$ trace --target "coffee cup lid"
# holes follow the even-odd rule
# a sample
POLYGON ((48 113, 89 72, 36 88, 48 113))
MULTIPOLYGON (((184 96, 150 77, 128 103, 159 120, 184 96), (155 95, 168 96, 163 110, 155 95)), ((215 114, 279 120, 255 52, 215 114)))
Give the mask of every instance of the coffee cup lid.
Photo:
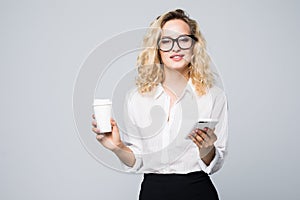
POLYGON ((94 104, 93 102, 94 107, 96 105, 108 105, 113 103, 109 100, 111 99, 94 99, 94 104))

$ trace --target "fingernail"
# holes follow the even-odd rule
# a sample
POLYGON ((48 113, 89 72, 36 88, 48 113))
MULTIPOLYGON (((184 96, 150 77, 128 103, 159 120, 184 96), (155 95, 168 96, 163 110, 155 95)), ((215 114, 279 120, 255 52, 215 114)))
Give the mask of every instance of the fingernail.
POLYGON ((105 136, 103 135, 99 135, 98 134, 97 139, 101 139, 105 136))

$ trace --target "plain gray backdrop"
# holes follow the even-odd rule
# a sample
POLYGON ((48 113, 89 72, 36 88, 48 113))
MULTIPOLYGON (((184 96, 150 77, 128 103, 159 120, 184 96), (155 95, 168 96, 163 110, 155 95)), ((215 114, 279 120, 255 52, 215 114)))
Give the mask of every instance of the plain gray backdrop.
MULTIPOLYGON (((81 144, 73 118, 72 101, 72 94, 75 81, 82 64, 94 48, 111 36, 127 30, 148 26, 152 20, 162 13, 177 8, 183 8, 198 22, 207 41, 210 54, 222 77, 229 102, 230 126, 229 154, 223 168, 211 177, 217 188, 221 198, 225 200, 280 199, 296 199, 300 197, 299 182, 300 159, 298 155, 300 98, 298 86, 300 40, 299 1, 260 0, 252 1, 157 1, 68 1, 0 0, 0 7, 0 59, 1 64, 0 79, 1 96, 0 175, 0 199, 46 199, 83 199, 96 200, 137 199, 142 176, 119 172, 104 166, 93 158, 81 144)), ((90 130, 85 134, 93 134, 90 130)))

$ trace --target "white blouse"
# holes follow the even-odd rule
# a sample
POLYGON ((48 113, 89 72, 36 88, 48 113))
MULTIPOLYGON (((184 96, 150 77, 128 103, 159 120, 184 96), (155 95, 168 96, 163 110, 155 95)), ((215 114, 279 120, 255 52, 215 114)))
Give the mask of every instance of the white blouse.
POLYGON ((185 87, 181 96, 174 103, 170 111, 170 98, 160 83, 155 91, 147 95, 141 95, 136 88, 127 93, 124 113, 125 130, 121 132, 121 139, 134 153, 136 160, 134 166, 130 167, 122 163, 122 165, 126 171, 140 173, 174 173, 185 174, 190 172, 202 170, 210 175, 222 167, 227 150, 228 130, 228 110, 226 97, 224 91, 214 85, 204 96, 198 96, 190 79, 185 87), (190 139, 186 137, 191 131, 196 122, 204 119, 218 119, 218 123, 215 128, 215 133, 218 140, 214 143, 216 151, 215 156, 208 167, 200 158, 199 150, 196 144, 190 139))

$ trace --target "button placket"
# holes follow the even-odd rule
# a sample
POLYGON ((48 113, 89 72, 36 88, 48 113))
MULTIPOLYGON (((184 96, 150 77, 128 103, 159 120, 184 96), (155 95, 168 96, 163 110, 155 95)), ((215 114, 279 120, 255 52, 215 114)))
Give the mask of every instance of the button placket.
POLYGON ((167 113, 166 122, 166 130, 162 135, 162 152, 161 159, 162 163, 166 164, 166 169, 164 170, 168 170, 169 166, 169 158, 167 150, 170 138, 170 121, 168 122, 167 120, 169 115, 170 99, 170 98, 167 94, 166 96, 165 105, 165 109, 167 113))

